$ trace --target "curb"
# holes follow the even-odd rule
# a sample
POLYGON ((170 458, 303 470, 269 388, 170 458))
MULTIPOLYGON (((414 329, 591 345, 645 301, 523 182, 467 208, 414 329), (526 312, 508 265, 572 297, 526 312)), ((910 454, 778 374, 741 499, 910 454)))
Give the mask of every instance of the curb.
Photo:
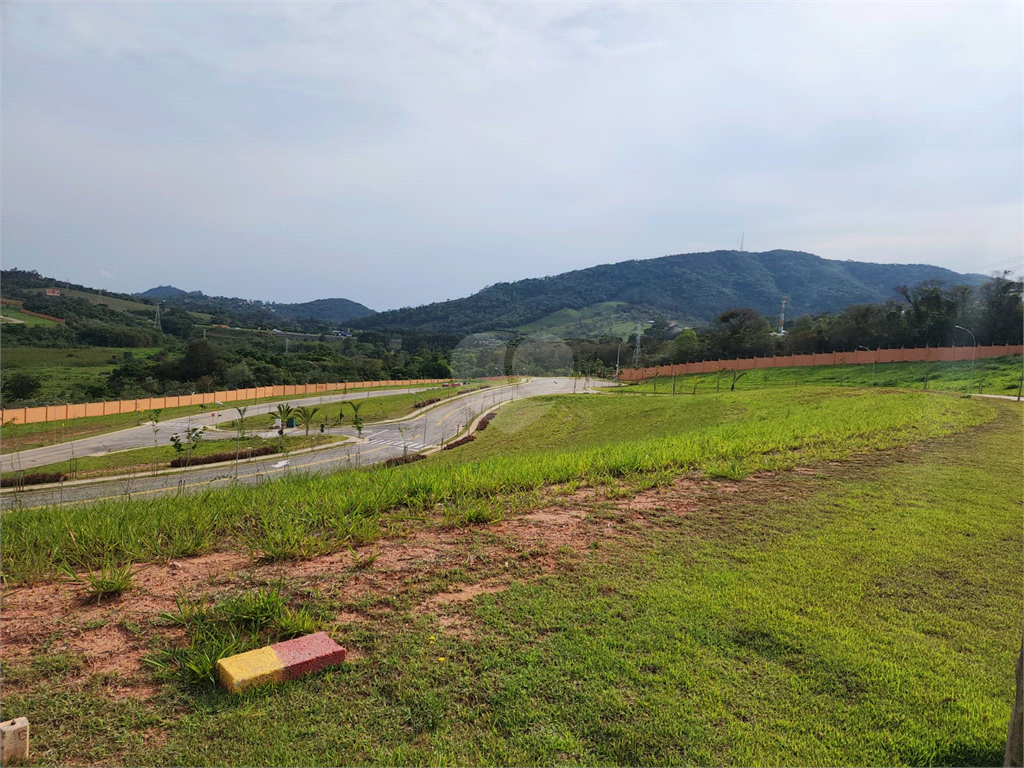
POLYGON ((217 679, 229 693, 235 693, 251 686, 267 683, 278 683, 345 662, 346 650, 323 632, 319 632, 217 660, 217 679))

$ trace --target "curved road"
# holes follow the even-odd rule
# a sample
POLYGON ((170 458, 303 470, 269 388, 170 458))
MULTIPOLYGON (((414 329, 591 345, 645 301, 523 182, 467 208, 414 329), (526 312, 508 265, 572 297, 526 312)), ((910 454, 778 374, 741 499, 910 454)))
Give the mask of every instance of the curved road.
MULTIPOLYGON (((0 496, 0 509, 4 510, 120 498, 146 498, 180 492, 200 492, 208 488, 223 487, 234 483, 253 485, 295 472, 330 472, 379 462, 391 458, 436 447, 449 440, 477 416, 506 401, 542 395, 584 391, 583 382, 567 378, 530 380, 518 385, 492 387, 445 401, 404 419, 365 425, 361 441, 350 426, 326 430, 332 434, 351 436, 353 440, 334 447, 283 456, 262 457, 258 459, 151 475, 138 474, 116 478, 65 483, 60 486, 15 491, 7 489, 0 496)), ((137 433, 152 443, 152 430, 148 425, 98 437, 109 441, 113 436, 137 433)), ((207 414, 205 422, 193 417, 192 425, 208 423, 213 418, 207 414)), ((178 420, 163 423, 183 430, 178 420)), ((267 404, 265 412, 269 412, 276 404, 267 404)), ((393 389, 380 394, 397 394, 393 389)), ((318 402, 319 398, 310 398, 310 404, 318 402)), ((223 437, 230 438, 234 433, 225 433, 223 437)))
MULTIPOLYGON (((82 457, 138 448, 154 447, 155 438, 165 445, 170 436, 177 433, 183 436, 189 427, 208 427, 203 440, 232 439, 237 435, 234 431, 222 432, 212 429, 221 421, 229 422, 237 418, 234 407, 228 405, 217 411, 221 417, 215 417, 213 412, 202 412, 157 423, 157 436, 149 424, 71 441, 0 456, 0 472, 24 470, 52 463, 71 460, 74 456, 82 457)), ((304 397, 286 401, 293 406, 318 405, 346 400, 361 400, 366 398, 427 391, 437 387, 415 387, 411 388, 357 391, 338 395, 304 397)), ((255 404, 248 407, 245 418, 272 413, 280 403, 285 401, 255 404)))

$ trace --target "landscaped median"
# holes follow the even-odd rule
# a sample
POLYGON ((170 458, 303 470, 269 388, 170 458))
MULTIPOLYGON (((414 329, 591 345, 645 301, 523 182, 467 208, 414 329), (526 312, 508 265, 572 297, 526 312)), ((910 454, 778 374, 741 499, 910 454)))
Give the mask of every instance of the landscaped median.
POLYGON ((337 446, 346 441, 347 436, 314 434, 307 436, 287 436, 271 438, 253 437, 199 442, 188 452, 177 452, 172 445, 166 445, 120 451, 56 462, 18 472, 7 472, 0 475, 1 487, 21 488, 25 486, 125 476, 159 474, 191 467, 195 468, 204 465, 303 452, 330 446, 337 446))
POLYGON ((282 682, 344 662, 347 651, 323 632, 312 634, 220 659, 216 665, 218 681, 229 692, 234 693, 255 685, 282 682))

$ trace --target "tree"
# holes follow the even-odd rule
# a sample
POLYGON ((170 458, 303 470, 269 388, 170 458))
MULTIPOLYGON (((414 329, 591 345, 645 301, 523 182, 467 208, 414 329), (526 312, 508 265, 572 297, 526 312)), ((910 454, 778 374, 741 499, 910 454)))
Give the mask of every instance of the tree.
POLYGON ((978 332, 979 342, 992 344, 1005 343, 1021 343, 1024 318, 1021 300, 1022 282, 1010 280, 1008 272, 1004 272, 978 288, 978 332))
POLYGON ((275 412, 280 422, 279 433, 283 433, 283 429, 285 428, 287 421, 292 415, 295 409, 289 403, 282 403, 277 405, 275 412))
POLYGON ((315 415, 319 410, 319 408, 315 406, 302 406, 295 409, 294 412, 299 421, 305 428, 305 435, 308 436, 310 427, 315 415))
POLYGON ((357 431, 359 437, 361 438, 363 427, 363 420, 359 413, 359 411, 363 403, 353 401, 349 401, 349 405, 352 407, 354 414, 353 421, 353 425, 357 431))
POLYGON ((687 362, 689 358, 695 354, 698 347, 698 338, 696 332, 691 328, 683 328, 672 342, 672 361, 675 363, 687 362))
POLYGON ((5 404, 12 401, 30 400, 39 390, 41 386, 40 379, 30 374, 20 371, 16 371, 2 378, 2 393, 5 404))
POLYGON ((244 359, 238 363, 228 368, 224 376, 226 385, 231 389, 238 389, 255 386, 255 379, 252 370, 244 359))
POLYGON ((718 318, 716 334, 719 351, 725 356, 730 357, 743 355, 764 354, 772 349, 771 328, 766 319, 751 308, 739 308, 722 313, 718 318))

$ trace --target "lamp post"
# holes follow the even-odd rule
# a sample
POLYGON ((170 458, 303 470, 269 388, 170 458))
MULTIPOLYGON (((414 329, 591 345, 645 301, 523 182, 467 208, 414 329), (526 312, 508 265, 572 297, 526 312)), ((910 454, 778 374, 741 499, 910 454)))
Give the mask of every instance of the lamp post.
MULTIPOLYGON (((221 414, 221 413, 219 410, 216 416, 216 425, 219 429, 219 422, 221 414)), ((215 404, 221 406, 223 409, 224 403, 220 401, 219 401, 215 401, 215 404)))
POLYGON ((977 343, 975 336, 969 329, 955 324, 954 328, 964 331, 970 334, 972 338, 973 346, 969 383, 968 396, 970 397, 973 392, 973 373, 976 355, 977 343))
MULTIPOLYGON (((877 351, 876 349, 872 365, 872 372, 871 387, 873 388, 875 385, 875 366, 877 359, 877 351)), ((858 345, 857 349, 863 349, 866 351, 872 351, 864 345, 858 345)))
POLYGON ((195 391, 190 392, 190 399, 188 415, 187 429, 191 430, 191 418, 192 414, 193 402, 195 391))

